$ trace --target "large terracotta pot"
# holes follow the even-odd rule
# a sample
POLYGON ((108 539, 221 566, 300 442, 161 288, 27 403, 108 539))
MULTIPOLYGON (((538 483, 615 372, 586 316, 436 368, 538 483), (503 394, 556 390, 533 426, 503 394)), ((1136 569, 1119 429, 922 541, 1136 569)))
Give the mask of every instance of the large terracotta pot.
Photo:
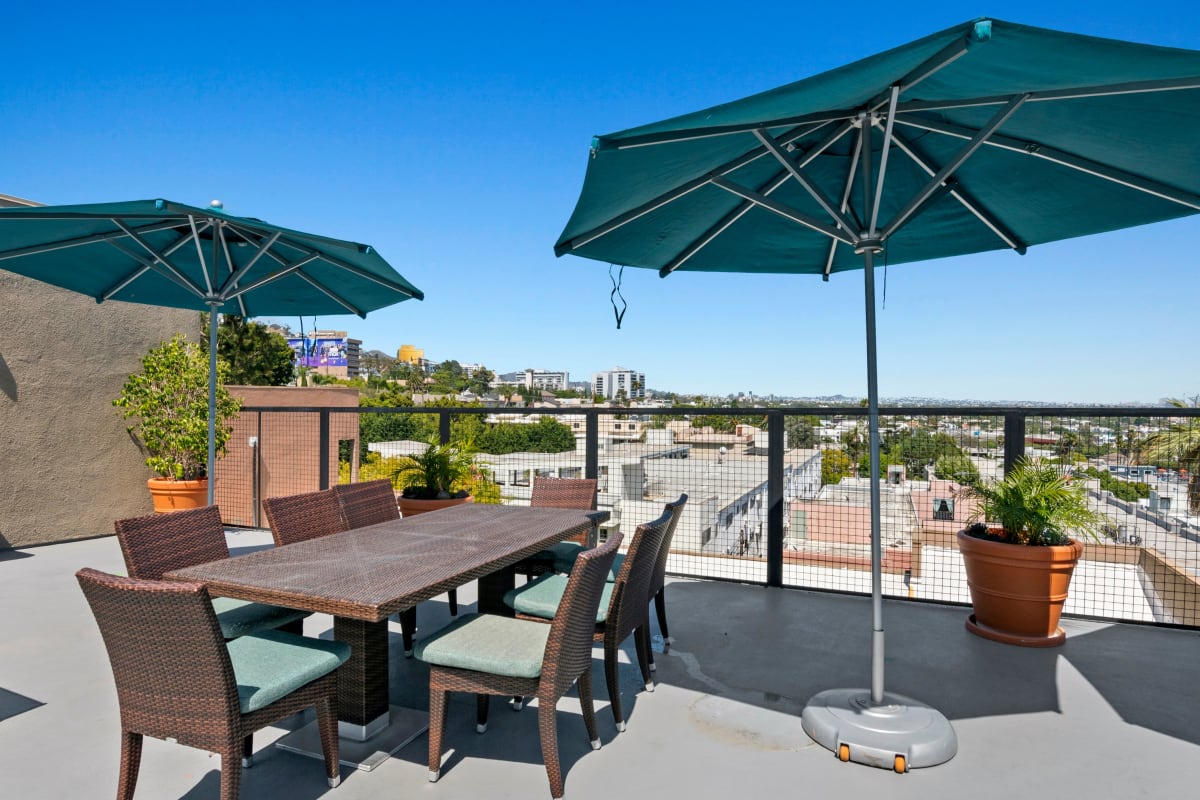
POLYGON ((1065 631, 1058 626, 1073 570, 1083 551, 1083 545, 1073 539, 1068 546, 1025 546, 975 538, 960 530, 957 535, 958 546, 963 558, 975 613, 968 618, 966 626, 973 633, 995 641, 1031 647, 1060 646, 1065 640, 1065 631))
POLYGON ((470 495, 460 498, 435 499, 427 500, 401 497, 397 494, 397 499, 402 517, 408 517, 414 515, 438 510, 456 505, 474 502, 474 498, 470 495))
POLYGON ((147 481, 151 495, 155 512, 160 513, 198 508, 207 505, 207 479, 189 480, 176 480, 164 478, 152 478, 147 481))

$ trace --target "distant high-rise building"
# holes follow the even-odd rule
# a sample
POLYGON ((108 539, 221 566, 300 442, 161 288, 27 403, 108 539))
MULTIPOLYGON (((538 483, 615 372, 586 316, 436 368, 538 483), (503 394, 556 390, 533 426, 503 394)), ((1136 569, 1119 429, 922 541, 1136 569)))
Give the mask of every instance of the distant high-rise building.
POLYGON ((360 362, 361 340, 349 338, 346 331, 311 331, 304 337, 292 336, 287 339, 296 354, 296 365, 310 369, 320 374, 343 378, 357 378, 360 374, 360 362))
POLYGON ((646 381, 644 373, 640 373, 620 367, 616 367, 606 372, 593 373, 591 382, 593 394, 608 399, 615 399, 622 397, 631 400, 644 398, 646 381))

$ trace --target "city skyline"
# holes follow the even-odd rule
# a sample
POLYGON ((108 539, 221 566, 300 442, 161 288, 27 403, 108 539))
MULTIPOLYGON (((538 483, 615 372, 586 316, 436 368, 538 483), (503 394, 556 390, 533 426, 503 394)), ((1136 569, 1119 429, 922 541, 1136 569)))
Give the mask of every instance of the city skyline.
MULTIPOLYGON (((1002 1, 984 10, 938 1, 901 11, 875 2, 876 25, 848 24, 840 7, 806 9, 803 26, 771 25, 715 2, 608 5, 604 13, 554 2, 504 7, 469 2, 441 9, 366 2, 330 13, 327 3, 297 2, 284 14, 251 5, 218 38, 193 25, 188 9, 134 4, 119 19, 102 7, 83 6, 64 16, 53 7, 23 6, 9 10, 12 58, 35 67, 0 88, 4 107, 19 110, 0 133, 7 164, 0 192, 53 204, 164 197, 201 205, 220 198, 229 212, 372 245, 428 297, 358 318, 321 316, 314 327, 349 331, 369 349, 393 353, 405 342, 426 346, 430 358, 480 362, 497 371, 542 367, 584 377, 620 364, 647 374, 649 388, 705 395, 866 396, 862 272, 835 275, 827 284, 809 276, 693 274, 660 280, 651 270, 626 269, 620 291, 628 307, 618 331, 610 298, 613 287, 605 265, 551 252, 580 191, 591 137, 711 106, 810 76, 965 21, 982 10, 1018 23, 1165 46, 1200 49, 1194 9, 1181 1, 1159 3, 1147 14, 1115 2, 1055 5, 1002 1)), ((1200 393, 1190 324, 1198 282, 1192 253, 1179 245, 1200 235, 1200 217, 1035 247, 1024 256, 1000 252, 877 269, 880 396, 1085 403, 1148 403, 1200 393)))

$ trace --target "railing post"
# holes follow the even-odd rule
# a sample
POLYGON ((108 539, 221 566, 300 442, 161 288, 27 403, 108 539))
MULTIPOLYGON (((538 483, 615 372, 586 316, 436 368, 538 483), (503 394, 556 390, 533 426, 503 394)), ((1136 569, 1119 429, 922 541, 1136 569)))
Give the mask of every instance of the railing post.
POLYGON ((586 411, 585 422, 585 478, 594 479, 599 479, 598 464, 598 412, 593 409, 586 411))
POLYGON ((318 445, 320 454, 319 461, 319 490, 326 490, 330 488, 330 471, 329 467, 330 457, 330 411, 327 407, 319 411, 319 441, 318 445))
POLYGON ((1004 471, 1006 475, 1014 469, 1017 463, 1025 454, 1026 413, 1022 411, 1007 411, 1004 415, 1004 471))
POLYGON ((449 444, 451 436, 450 412, 444 410, 439 413, 439 440, 441 444, 449 444))
POLYGON ((767 523, 767 586, 772 587, 782 587, 783 583, 782 561, 784 542, 783 530, 784 514, 784 417, 782 412, 774 411, 768 414, 768 465, 767 478, 768 482, 767 495, 768 506, 767 523))

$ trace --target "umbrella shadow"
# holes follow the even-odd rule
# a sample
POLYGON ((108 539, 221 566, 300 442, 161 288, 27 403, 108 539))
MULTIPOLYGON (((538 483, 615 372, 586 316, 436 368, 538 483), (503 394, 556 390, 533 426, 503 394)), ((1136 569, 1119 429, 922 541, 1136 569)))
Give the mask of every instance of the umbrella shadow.
MULTIPOLYGON (((871 681, 871 598, 711 582, 676 581, 667 586, 668 620, 675 642, 667 655, 656 656, 659 681, 785 713, 799 714, 812 695, 831 688, 868 688, 871 681)), ((885 600, 884 617, 887 642, 885 661, 885 692, 904 695, 930 705, 951 719, 1061 710, 1056 677, 1058 654, 1052 650, 1009 647, 982 639, 964 630, 969 608, 885 600)))
POLYGON ((9 690, 0 687, 0 722, 45 705, 45 703, 9 690))
POLYGON ((18 389, 16 380, 2 353, 0 353, 0 391, 11 400, 14 402, 18 402, 18 389))
POLYGON ((1200 744, 1196 705, 1183 699, 1195 695, 1195 659, 1200 650, 1200 632, 1193 630, 1170 630, 1147 626, 1112 624, 1089 632, 1070 635, 1061 652, 1085 677, 1124 721, 1194 744, 1200 744))

